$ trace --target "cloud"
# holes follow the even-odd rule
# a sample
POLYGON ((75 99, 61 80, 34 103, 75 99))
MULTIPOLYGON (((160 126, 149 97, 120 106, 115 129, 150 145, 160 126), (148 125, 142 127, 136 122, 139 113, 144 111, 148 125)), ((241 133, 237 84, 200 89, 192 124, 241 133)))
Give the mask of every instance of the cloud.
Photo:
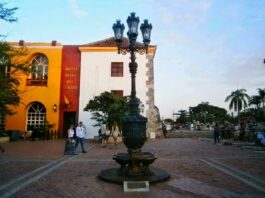
POLYGON ((260 23, 265 19, 264 11, 255 12, 256 10, 249 9, 248 5, 224 3, 208 0, 200 0, 196 1, 188 0, 168 0, 166 5, 160 0, 156 5, 156 16, 159 22, 153 24, 159 28, 158 32, 154 29, 153 39, 156 43, 158 47, 156 55, 155 73, 156 99, 156 103, 161 111, 161 115, 169 115, 173 108, 186 108, 189 106, 196 105, 202 101, 208 101, 212 104, 227 108, 227 104, 224 101, 225 97, 238 88, 246 88, 249 94, 256 93, 256 89, 265 85, 265 66, 263 62, 264 56, 264 48, 261 44, 264 39, 262 35, 263 30, 262 25, 258 26, 252 22, 260 23))
POLYGON ((78 5, 77 0, 70 0, 70 3, 73 14, 75 16, 78 18, 81 18, 87 15, 87 12, 84 10, 80 9, 80 7, 78 5))
POLYGON ((186 0, 171 0, 170 3, 164 3, 158 2, 156 5, 156 11, 160 16, 161 20, 167 25, 171 25, 172 23, 176 23, 184 27, 193 27, 199 24, 204 21, 207 16, 208 11, 210 8, 212 4, 211 0, 196 1, 186 0))
POLYGON ((265 78, 264 80, 265 73, 265 69, 263 61, 263 57, 261 53, 256 55, 251 55, 247 57, 242 55, 231 58, 230 63, 225 72, 223 82, 228 85, 232 86, 249 87, 260 87, 260 86, 265 84, 265 78))

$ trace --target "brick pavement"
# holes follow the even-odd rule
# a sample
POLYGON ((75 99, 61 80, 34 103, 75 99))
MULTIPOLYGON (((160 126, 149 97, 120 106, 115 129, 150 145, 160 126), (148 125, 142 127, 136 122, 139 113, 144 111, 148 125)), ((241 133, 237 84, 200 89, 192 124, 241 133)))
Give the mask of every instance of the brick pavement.
POLYGON ((156 140, 149 140, 144 146, 143 150, 154 153, 158 158, 151 166, 164 169, 171 173, 171 178, 164 182, 153 184, 150 187, 150 192, 144 193, 124 193, 121 185, 104 182, 97 178, 100 171, 107 168, 117 167, 117 165, 112 159, 112 155, 121 152, 126 152, 126 147, 122 144, 116 145, 108 145, 107 148, 101 148, 100 144, 93 142, 85 142, 88 152, 84 154, 79 150, 77 156, 63 156, 64 146, 64 140, 42 141, 21 141, 8 143, 3 145, 7 152, 0 154, 0 197, 100 197, 153 197, 151 198, 160 197, 264 197, 265 193, 250 185, 243 181, 241 176, 227 174, 221 170, 204 162, 212 160, 243 172, 254 178, 252 181, 258 180, 265 181, 264 166, 265 154, 246 150, 242 150, 236 146, 215 145, 210 142, 197 140, 199 139, 158 139, 156 140))

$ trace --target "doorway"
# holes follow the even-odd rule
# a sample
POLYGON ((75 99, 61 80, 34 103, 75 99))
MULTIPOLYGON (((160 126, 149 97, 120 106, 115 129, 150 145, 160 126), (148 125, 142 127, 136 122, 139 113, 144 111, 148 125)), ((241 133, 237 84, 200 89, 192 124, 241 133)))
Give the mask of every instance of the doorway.
POLYGON ((67 131, 70 125, 73 124, 74 124, 75 127, 76 123, 76 112, 64 112, 63 127, 63 137, 67 137, 67 131))

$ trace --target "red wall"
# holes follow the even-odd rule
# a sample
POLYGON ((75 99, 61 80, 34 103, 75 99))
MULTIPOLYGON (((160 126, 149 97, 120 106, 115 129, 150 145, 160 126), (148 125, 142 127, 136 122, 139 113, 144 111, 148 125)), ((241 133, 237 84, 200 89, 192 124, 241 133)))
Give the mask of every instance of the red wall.
POLYGON ((59 131, 61 138, 64 133, 63 129, 65 124, 69 125, 71 123, 64 123, 64 113, 67 112, 76 112, 76 120, 74 121, 77 121, 79 101, 79 95, 80 73, 80 68, 81 54, 78 48, 80 46, 74 45, 65 45, 63 46, 62 55, 62 71, 61 75, 60 106, 59 131), (67 105, 65 104, 65 96, 70 103, 71 104, 67 105))

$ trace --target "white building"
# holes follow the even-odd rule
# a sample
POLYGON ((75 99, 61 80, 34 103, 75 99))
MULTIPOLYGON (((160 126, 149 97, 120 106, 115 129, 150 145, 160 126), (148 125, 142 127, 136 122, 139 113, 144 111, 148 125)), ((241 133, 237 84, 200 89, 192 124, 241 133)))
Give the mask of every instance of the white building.
MULTIPOLYGON (((80 85, 79 106, 79 121, 83 122, 86 128, 87 134, 87 138, 92 138, 98 134, 98 128, 92 125, 96 123, 91 118, 91 113, 83 110, 90 100, 106 91, 112 92, 116 94, 126 96, 131 94, 131 77, 128 66, 130 61, 129 54, 123 55, 117 53, 117 49, 114 36, 107 39, 92 43, 80 46, 79 49, 81 53, 80 85)), ((147 131, 150 132, 155 130, 155 122, 154 118, 156 114, 156 110, 154 106, 154 85, 153 64, 153 60, 157 46, 150 46, 148 54, 141 55, 136 53, 136 60, 138 67, 136 77, 136 95, 144 105, 144 109, 143 116, 148 117, 147 131)), ((124 45, 128 45, 128 40, 124 39, 124 45)))

